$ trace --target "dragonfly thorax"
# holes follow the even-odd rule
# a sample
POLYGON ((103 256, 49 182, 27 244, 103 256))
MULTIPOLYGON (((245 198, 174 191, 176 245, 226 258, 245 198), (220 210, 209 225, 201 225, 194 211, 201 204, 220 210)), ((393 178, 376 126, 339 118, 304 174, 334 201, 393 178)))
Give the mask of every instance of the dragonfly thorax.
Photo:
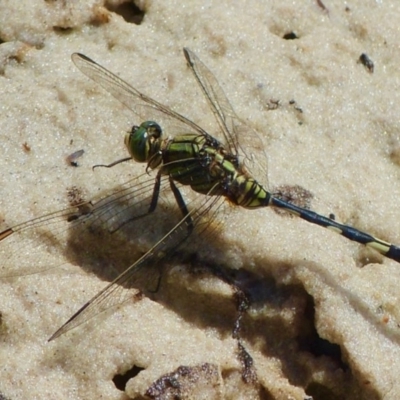
POLYGON ((155 121, 145 121, 139 126, 134 125, 129 133, 125 137, 125 145, 133 159, 138 162, 147 162, 149 167, 153 169, 153 168, 157 167, 160 161, 158 157, 153 157, 160 151, 162 140, 162 129, 155 121), (159 161, 154 166, 152 160, 153 158, 159 161))

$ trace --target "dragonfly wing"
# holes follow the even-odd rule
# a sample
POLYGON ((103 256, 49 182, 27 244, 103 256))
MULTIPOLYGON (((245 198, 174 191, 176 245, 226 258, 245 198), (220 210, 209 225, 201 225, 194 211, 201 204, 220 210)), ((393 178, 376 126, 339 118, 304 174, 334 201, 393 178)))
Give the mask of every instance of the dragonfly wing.
MULTIPOLYGON (((99 235, 103 235, 102 241, 112 243, 116 238, 115 232, 128 221, 133 221, 144 216, 148 210, 154 187, 154 177, 143 174, 113 190, 109 195, 97 201, 83 202, 66 209, 58 211, 33 219, 0 232, 0 278, 18 277, 38 273, 60 266, 60 254, 69 253, 70 247, 86 241, 93 242, 100 240, 99 235)), ((164 189, 169 185, 162 184, 160 201, 167 200, 168 196, 164 189)))
POLYGON ((234 131, 234 120, 237 118, 226 96, 214 75, 200 60, 194 53, 187 48, 184 48, 183 51, 189 66, 205 96, 221 130, 225 139, 223 143, 226 144, 233 154, 238 154, 237 138, 234 131))
POLYGON ((200 206, 196 207, 176 225, 141 257, 101 291, 97 294, 75 313, 64 325, 53 334, 49 340, 52 340, 87 321, 95 316, 132 298, 132 291, 128 289, 137 284, 140 275, 143 276, 147 269, 160 265, 161 260, 173 254, 181 243, 187 238, 191 231, 190 226, 197 227, 204 230, 208 225, 203 218, 216 203, 223 200, 222 198, 213 196, 203 196, 203 200, 200 206))
MULTIPOLYGON (((7 278, 18 277, 41 272, 56 267, 60 265, 59 248, 64 247, 68 240, 68 219, 73 218, 81 213, 78 207, 71 208, 59 211, 37 218, 31 220, 7 229, 0 233, 0 278, 7 278)), ((91 207, 90 203, 82 203, 82 207, 91 207)))
POLYGON ((202 90, 216 119, 225 140, 225 143, 232 154, 238 156, 239 160, 252 175, 267 187, 267 159, 262 141, 257 133, 241 120, 237 116, 232 107, 226 95, 213 74, 190 49, 184 48, 184 54, 189 66, 202 90))
POLYGON ((80 70, 84 74, 100 85, 112 95, 126 106, 144 119, 140 123, 146 120, 154 120, 159 123, 154 117, 155 113, 148 113, 149 110, 157 110, 163 115, 163 119, 173 119, 182 126, 181 132, 193 131, 205 134, 207 133, 196 124, 173 110, 139 91, 111 72, 86 56, 79 53, 74 53, 71 57, 73 62, 80 70), (143 108, 144 103, 152 107, 143 108))
POLYGON ((262 140, 258 133, 247 125, 243 123, 236 123, 235 128, 236 135, 240 139, 238 143, 238 152, 239 160, 249 174, 253 177, 268 191, 268 160, 264 145, 262 140))

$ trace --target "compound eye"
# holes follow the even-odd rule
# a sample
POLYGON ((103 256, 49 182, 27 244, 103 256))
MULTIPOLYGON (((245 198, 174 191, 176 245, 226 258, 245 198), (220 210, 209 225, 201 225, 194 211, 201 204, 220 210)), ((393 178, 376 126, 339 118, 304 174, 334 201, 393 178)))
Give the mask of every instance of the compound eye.
POLYGON ((145 121, 139 126, 133 126, 131 132, 125 136, 125 144, 130 154, 135 161, 144 163, 149 161, 149 160, 153 155, 156 149, 160 147, 156 145, 161 141, 162 132, 161 128, 156 122, 152 121, 145 121))
POLYGON ((161 138, 162 134, 162 132, 161 128, 156 122, 152 121, 146 121, 146 122, 141 125, 141 126, 146 125, 146 127, 148 134, 153 140, 161 138))

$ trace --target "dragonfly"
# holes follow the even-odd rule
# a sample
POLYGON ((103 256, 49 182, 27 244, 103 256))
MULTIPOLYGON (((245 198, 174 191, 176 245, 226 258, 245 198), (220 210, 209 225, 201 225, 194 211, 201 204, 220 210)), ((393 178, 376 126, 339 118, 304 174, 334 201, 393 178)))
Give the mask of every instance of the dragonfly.
MULTIPOLYGON (((48 339, 53 340, 101 313, 125 301, 131 294, 127 287, 133 287, 144 278, 145 284, 149 276, 146 272, 172 254, 196 231, 201 234, 212 226, 212 221, 217 220, 223 203, 247 209, 274 207, 283 209, 309 222, 329 229, 351 240, 375 249, 383 255, 400 263, 400 247, 394 245, 355 228, 296 205, 270 192, 262 179, 266 180, 266 157, 259 135, 237 116, 222 88, 211 71, 190 49, 184 47, 183 52, 188 66, 199 86, 218 124, 218 135, 211 135, 194 122, 141 92, 85 55, 78 53, 72 54, 72 60, 81 72, 101 86, 143 120, 140 125, 134 125, 125 137, 125 144, 130 156, 106 166, 110 167, 130 159, 146 165, 146 172, 126 184, 123 188, 97 201, 79 201, 71 207, 35 218, 0 232, 0 276, 11 276, 14 268, 17 276, 29 273, 31 267, 29 259, 30 249, 37 248, 47 251, 56 243, 67 243, 65 236, 69 228, 89 229, 100 227, 111 233, 118 231, 125 225, 155 214, 165 193, 169 192, 179 211, 179 221, 152 244, 150 248, 103 289, 88 301, 48 339), (194 200, 186 201, 184 193, 186 189, 196 195, 194 200), (117 205, 124 204, 121 211, 117 211, 117 205), (129 218, 123 213, 129 210, 129 218), (260 179, 254 178, 258 172, 260 179)), ((36 266, 36 270, 49 268, 48 260, 36 266)))

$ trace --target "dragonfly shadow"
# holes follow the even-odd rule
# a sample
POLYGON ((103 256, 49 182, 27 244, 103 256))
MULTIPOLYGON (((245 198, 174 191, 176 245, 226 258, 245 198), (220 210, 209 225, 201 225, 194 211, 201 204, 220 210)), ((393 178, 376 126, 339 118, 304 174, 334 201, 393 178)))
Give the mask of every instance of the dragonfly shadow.
MULTIPOLYGON (((231 335, 238 315, 237 304, 234 294, 238 289, 246 293, 252 303, 259 303, 278 314, 292 292, 285 287, 277 285, 274 279, 269 275, 260 276, 248 271, 236 271, 224 264, 225 254, 230 250, 220 233, 218 221, 209 225, 206 219, 207 227, 205 232, 198 233, 195 229, 183 246, 173 249, 166 257, 156 258, 154 263, 148 262, 134 274, 134 279, 129 279, 123 283, 125 289, 139 289, 148 296, 172 310, 190 323, 201 328, 216 329, 222 337, 231 335)), ((173 199, 169 198, 165 190, 154 213, 144 216, 148 212, 151 196, 132 202, 131 198, 120 195, 122 191, 117 191, 115 195, 107 196, 104 200, 95 204, 92 213, 71 222, 66 249, 66 256, 70 262, 105 281, 105 285, 111 282, 127 269, 178 223, 182 217, 173 199)), ((254 336, 264 334, 260 332, 254 336)))
MULTIPOLYGON (((277 287, 271 278, 254 276, 250 273, 236 273, 230 268, 214 260, 224 260, 224 254, 230 249, 212 223, 206 231, 199 233, 195 230, 184 244, 162 258, 156 258, 155 263, 149 262, 134 275, 134 279, 126 280, 123 287, 127 289, 137 288, 148 296, 172 310, 189 322, 201 328, 216 328, 222 336, 230 336, 237 316, 237 306, 233 297, 235 284, 245 281, 257 282, 258 292, 263 293, 262 298, 274 303, 284 301, 286 297, 285 291, 277 287)), ((142 201, 126 201, 125 197, 120 198, 117 190, 117 195, 95 204, 93 213, 71 222, 65 256, 70 262, 105 281, 105 285, 111 282, 127 269, 178 223, 182 217, 173 199, 163 195, 155 212, 140 218, 147 213, 149 206, 149 196, 142 201)))

